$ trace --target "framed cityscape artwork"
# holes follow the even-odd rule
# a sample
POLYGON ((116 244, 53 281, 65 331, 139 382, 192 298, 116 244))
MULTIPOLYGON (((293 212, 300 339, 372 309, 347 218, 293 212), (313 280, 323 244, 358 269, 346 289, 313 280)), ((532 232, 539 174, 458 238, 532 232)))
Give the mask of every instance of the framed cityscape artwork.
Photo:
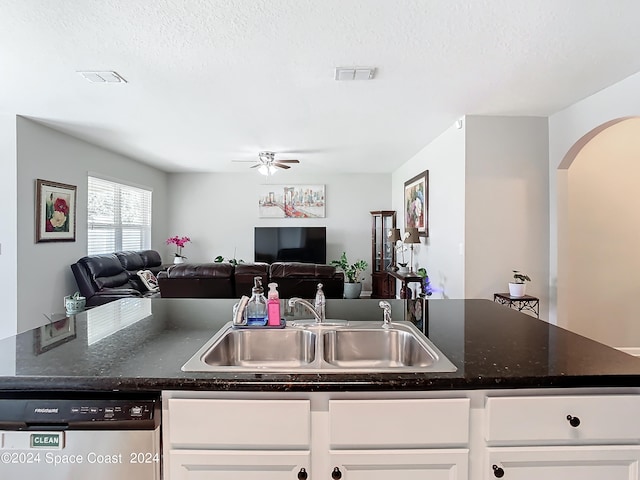
POLYGON ((325 218, 325 185, 262 185, 259 189, 258 207, 260 218, 325 218))

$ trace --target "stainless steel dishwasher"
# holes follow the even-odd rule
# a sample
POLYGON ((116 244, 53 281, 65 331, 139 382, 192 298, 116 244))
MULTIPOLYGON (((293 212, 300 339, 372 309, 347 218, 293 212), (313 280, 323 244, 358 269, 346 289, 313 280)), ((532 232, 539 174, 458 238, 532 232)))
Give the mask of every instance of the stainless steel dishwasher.
POLYGON ((161 476, 160 415, 160 399, 147 397, 77 398, 8 398, 0 399, 0 479, 32 480, 45 478, 49 480, 67 480, 85 478, 93 480, 159 480, 161 476))

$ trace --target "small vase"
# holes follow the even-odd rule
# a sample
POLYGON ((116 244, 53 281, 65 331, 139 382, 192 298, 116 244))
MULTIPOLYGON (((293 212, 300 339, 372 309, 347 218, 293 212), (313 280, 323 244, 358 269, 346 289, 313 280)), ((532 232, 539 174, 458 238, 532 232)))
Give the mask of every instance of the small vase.
POLYGON ((516 283, 510 282, 509 285, 509 292, 512 297, 523 297, 525 294, 525 283, 516 283))
POLYGON ((184 257, 178 256, 174 256, 174 260, 173 263, 176 264, 181 264, 185 262, 185 261, 184 257))
POLYGON ((399 263, 398 266, 398 271, 401 273, 406 273, 408 272, 408 268, 407 264, 403 264, 399 263))

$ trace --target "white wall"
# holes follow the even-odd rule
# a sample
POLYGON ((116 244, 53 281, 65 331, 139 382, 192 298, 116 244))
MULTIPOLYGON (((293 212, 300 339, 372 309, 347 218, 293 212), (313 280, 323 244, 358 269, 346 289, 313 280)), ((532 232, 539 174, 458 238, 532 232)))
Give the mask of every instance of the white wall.
POLYGON ((429 238, 421 237, 421 243, 414 248, 414 269, 421 267, 426 268, 433 287, 443 291, 434 294, 432 298, 464 298, 465 287, 464 257, 463 253, 465 238, 465 124, 460 129, 453 125, 392 174, 393 196, 392 209, 398 212, 398 227, 404 232, 403 202, 404 198, 404 182, 412 178, 425 170, 429 170, 428 214, 429 238))
POLYGON ((17 253, 18 275, 17 291, 18 307, 18 331, 24 331, 47 322, 43 315, 55 312, 64 312, 63 297, 77 291, 77 286, 69 266, 87 253, 87 173, 94 172, 153 188, 152 248, 162 251, 167 231, 167 182, 166 173, 130 159, 61 133, 25 118, 17 117, 17 210, 18 220, 17 229, 18 249, 17 253), (77 186, 76 242, 35 243, 35 179, 43 179, 77 186))
POLYGON ((640 291, 640 279, 636 274, 640 269, 640 223, 635 220, 640 209, 640 196, 634 194, 640 178, 640 118, 634 118, 613 125, 601 132, 582 148, 568 169, 568 212, 559 212, 559 219, 566 228, 560 231, 563 238, 561 244, 569 247, 559 249, 561 259, 566 262, 559 271, 565 281, 559 287, 562 310, 567 310, 566 328, 614 347, 636 347, 640 345, 640 325, 638 321, 636 297, 640 291))
POLYGON ((547 117, 466 116, 466 155, 465 274, 465 298, 493 298, 493 292, 508 292, 508 282, 512 280, 512 270, 519 270, 528 274, 533 280, 527 286, 527 292, 540 298, 541 305, 540 317, 547 319, 548 265, 549 261, 548 244, 548 146, 547 117))
MULTIPOLYGON (((557 219, 558 199, 558 167, 569 150, 579 139, 595 128, 607 122, 615 119, 637 115, 640 110, 640 97, 638 93, 640 89, 640 72, 618 83, 595 94, 549 117, 549 189, 550 227, 549 235, 550 251, 550 265, 549 269, 550 281, 550 304, 549 319, 554 323, 560 319, 557 309, 557 283, 562 280, 558 278, 558 223, 557 219)), ((562 321, 558 325, 565 326, 562 321)))
MULTIPOLYGON (((309 176, 292 172, 279 172, 269 179, 252 171, 244 173, 175 173, 169 175, 169 196, 167 218, 169 222, 168 235, 189 236, 192 240, 183 251, 189 262, 212 262, 216 256, 221 255, 226 258, 234 257, 249 262, 253 261, 253 226, 327 226, 327 262, 338 258, 344 250, 350 263, 362 258, 371 264, 371 222, 370 211, 391 208, 391 185, 390 176, 386 174, 330 174, 309 176), (272 219, 258 218, 257 188, 266 184, 324 184, 326 197, 326 217, 310 219, 272 219)), ((164 246, 164 258, 169 258, 175 251, 174 246, 164 246)), ((369 267, 363 289, 368 290, 371 284, 369 267)))
POLYGON ((0 303, 3 307, 2 316, 0 322, 0 339, 15 334, 17 330, 17 192, 16 119, 15 115, 3 113, 0 116, 0 165, 2 172, 0 180, 0 202, 2 209, 0 228, 0 287, 0 303))

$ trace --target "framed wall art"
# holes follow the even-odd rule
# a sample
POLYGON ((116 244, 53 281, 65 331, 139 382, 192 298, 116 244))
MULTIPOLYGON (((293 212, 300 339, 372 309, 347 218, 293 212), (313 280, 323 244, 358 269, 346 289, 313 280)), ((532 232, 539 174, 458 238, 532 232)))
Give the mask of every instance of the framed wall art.
POLYGON ((76 233, 76 186, 39 179, 36 179, 36 242, 75 241, 76 233))
POLYGON ((260 218, 325 218, 325 185, 261 185, 259 191, 258 206, 260 218))
POLYGON ((428 170, 412 178, 404 183, 404 213, 405 229, 412 227, 417 228, 420 236, 429 237, 428 224, 428 170))

